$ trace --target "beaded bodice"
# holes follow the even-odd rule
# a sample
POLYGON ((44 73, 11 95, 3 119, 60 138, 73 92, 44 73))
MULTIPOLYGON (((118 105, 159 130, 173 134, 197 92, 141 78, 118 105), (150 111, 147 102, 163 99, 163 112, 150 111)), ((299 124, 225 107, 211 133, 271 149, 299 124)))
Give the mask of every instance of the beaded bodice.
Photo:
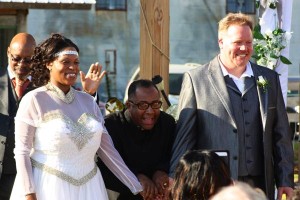
POLYGON ((81 178, 92 170, 95 164, 94 157, 100 144, 100 135, 103 130, 100 123, 91 115, 85 113, 75 122, 59 111, 53 111, 55 112, 46 113, 36 131, 34 143, 35 150, 31 156, 32 159, 47 166, 58 170, 73 177, 81 178))

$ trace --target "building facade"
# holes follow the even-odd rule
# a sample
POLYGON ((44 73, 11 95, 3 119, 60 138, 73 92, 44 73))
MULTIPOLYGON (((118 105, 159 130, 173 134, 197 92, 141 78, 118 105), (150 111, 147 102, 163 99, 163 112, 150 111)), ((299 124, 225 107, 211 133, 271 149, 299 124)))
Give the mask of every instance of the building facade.
MULTIPOLYGON (((106 101, 108 97, 113 96, 123 100, 126 85, 129 79, 139 64, 140 38, 140 2, 135 0, 107 1, 113 3, 105 9, 99 7, 99 2, 106 2, 101 0, 97 0, 97 4, 92 5, 89 9, 67 9, 68 7, 61 9, 52 8, 48 9, 38 8, 23 10, 27 16, 20 19, 15 18, 15 22, 16 26, 11 26, 11 32, 27 31, 35 37, 38 43, 44 40, 52 33, 61 33, 75 42, 80 47, 80 54, 81 68, 85 73, 92 62, 100 62, 108 72, 106 79, 102 81, 99 91, 102 100, 106 101), (114 8, 118 2, 123 2, 120 8, 114 8)), ((203 1, 193 0, 170 0, 170 63, 176 64, 193 63, 198 63, 203 64, 212 59, 219 51, 217 40, 217 32, 218 22, 226 13, 226 0, 207 0, 203 1)), ((300 41, 300 28, 296 20, 292 20, 292 28, 293 34, 290 47, 290 59, 293 64, 289 68, 289 74, 299 76, 299 67, 300 59, 297 54, 300 41)), ((6 27, 5 23, 12 20, 7 15, 6 19, 1 20, 1 9, 0 11, 1 59, 6 57, 6 49, 9 36, 3 37, 1 30, 6 27)), ((300 1, 293 1, 293 19, 299 18, 300 1)))

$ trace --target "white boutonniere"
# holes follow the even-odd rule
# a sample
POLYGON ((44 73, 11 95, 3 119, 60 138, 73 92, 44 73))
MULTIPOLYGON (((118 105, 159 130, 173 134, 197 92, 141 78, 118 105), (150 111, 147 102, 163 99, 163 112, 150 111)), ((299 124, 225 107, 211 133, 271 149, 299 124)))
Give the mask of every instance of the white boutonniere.
POLYGON ((269 83, 263 76, 259 76, 257 81, 257 85, 264 90, 262 91, 265 92, 267 91, 267 86, 268 88, 269 83))

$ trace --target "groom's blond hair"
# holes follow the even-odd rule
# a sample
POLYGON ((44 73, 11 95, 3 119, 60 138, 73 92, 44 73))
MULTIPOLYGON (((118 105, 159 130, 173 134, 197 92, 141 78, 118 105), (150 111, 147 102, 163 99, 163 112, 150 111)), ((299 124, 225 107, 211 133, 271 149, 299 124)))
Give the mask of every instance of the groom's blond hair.
POLYGON ((230 26, 233 25, 245 26, 249 26, 250 29, 253 30, 253 20, 250 16, 240 13, 229 13, 228 15, 219 21, 218 35, 220 39, 220 34, 222 34, 226 31, 227 31, 230 26))

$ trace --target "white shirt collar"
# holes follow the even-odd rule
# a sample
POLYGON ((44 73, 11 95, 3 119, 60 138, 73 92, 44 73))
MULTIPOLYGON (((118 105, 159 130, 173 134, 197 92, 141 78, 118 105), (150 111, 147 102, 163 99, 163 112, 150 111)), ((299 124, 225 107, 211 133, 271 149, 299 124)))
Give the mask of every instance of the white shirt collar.
POLYGON ((218 59, 219 63, 220 64, 223 75, 224 76, 228 75, 231 78, 237 80, 235 79, 239 79, 241 78, 254 76, 254 75, 250 62, 248 62, 246 66, 246 70, 243 73, 240 78, 237 77, 229 73, 228 72, 220 60, 221 59, 218 59))
MULTIPOLYGON (((9 65, 8 65, 7 69, 9 78, 10 78, 10 80, 14 79, 16 77, 15 74, 11 69, 9 65)), ((31 80, 31 76, 28 76, 27 78, 30 82, 31 80)))
POLYGON ((15 78, 15 74, 14 73, 11 69, 9 65, 8 65, 7 69, 9 78, 11 79, 15 78))

